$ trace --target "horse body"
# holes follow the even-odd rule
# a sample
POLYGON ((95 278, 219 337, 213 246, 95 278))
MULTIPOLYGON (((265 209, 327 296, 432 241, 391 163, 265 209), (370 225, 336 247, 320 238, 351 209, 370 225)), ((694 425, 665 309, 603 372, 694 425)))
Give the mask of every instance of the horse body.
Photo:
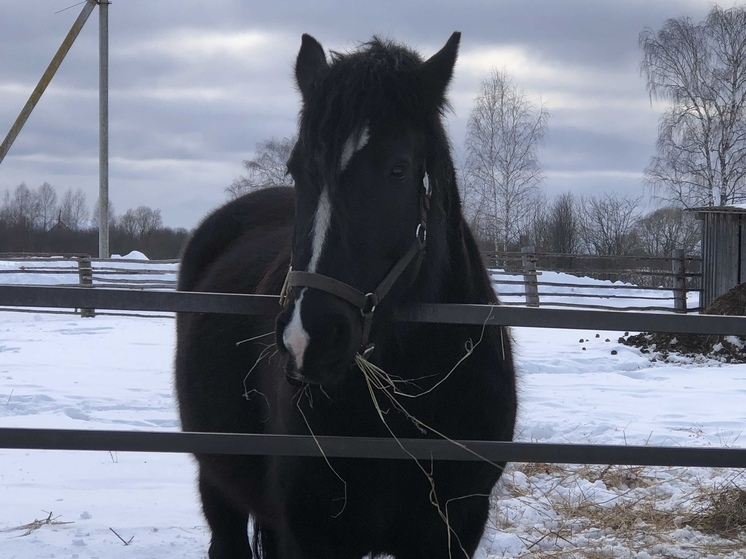
MULTIPOLYGON (((329 67, 318 42, 305 35, 295 69, 304 102, 299 140, 289 163, 297 188, 266 189, 233 201, 209 216, 197 229, 182 258, 179 290, 279 294, 289 267, 342 283, 364 293, 374 292, 382 277, 399 262, 426 225, 426 251, 407 261, 382 300, 375 303, 375 318, 368 334, 359 309, 330 291, 299 282, 288 295, 286 306, 275 321, 258 317, 181 313, 177 318, 176 384, 183 430, 196 431, 416 438, 446 436, 453 439, 511 440, 517 404, 509 335, 503 328, 405 323, 389 321, 393 311, 421 303, 495 303, 495 297, 475 243, 462 217, 448 146, 440 121, 444 93, 455 60, 458 35, 443 50, 428 61, 397 45, 375 41, 357 53, 337 56, 329 67), (386 372, 391 384, 377 387, 354 363, 355 354, 371 341, 367 359, 386 372), (403 93, 395 89, 400 81, 410 80, 403 93), (357 89, 350 77, 363 76, 357 89)), ((220 456, 198 456, 203 510, 212 531, 210 559, 262 556, 268 559, 353 558, 384 553, 403 559, 472 556, 481 537, 488 514, 489 494, 501 473, 501 465, 473 462, 220 456), (254 521, 254 542, 251 546, 246 532, 249 518, 254 521)))

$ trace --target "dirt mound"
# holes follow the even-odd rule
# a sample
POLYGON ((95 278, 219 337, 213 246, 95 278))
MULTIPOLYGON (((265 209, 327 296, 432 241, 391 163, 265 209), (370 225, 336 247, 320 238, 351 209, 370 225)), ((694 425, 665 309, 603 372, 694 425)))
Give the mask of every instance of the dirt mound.
MULTIPOLYGON (((682 356, 697 359, 713 359, 723 362, 735 363, 746 362, 746 353, 743 349, 746 345, 746 338, 735 336, 663 333, 642 333, 632 336, 624 336, 618 339, 620 343, 641 349, 643 353, 650 353, 652 359, 670 360, 672 356, 682 356)), ((702 314, 746 316, 746 282, 736 286, 723 295, 714 300, 708 308, 704 310, 702 314)))

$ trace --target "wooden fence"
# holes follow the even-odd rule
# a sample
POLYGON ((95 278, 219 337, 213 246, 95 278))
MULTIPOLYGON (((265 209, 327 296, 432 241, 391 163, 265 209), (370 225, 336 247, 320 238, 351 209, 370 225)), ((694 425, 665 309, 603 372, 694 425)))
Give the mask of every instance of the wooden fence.
MULTIPOLYGON (((509 306, 543 306, 598 309, 651 310, 675 310, 682 313, 699 310, 698 297, 688 302, 688 294, 700 291, 701 259, 687 256, 678 250, 669 258, 633 257, 606 257, 587 255, 538 253, 528 246, 518 253, 483 253, 494 284, 503 304, 509 306), (606 281, 587 284, 586 277, 606 281)), ((0 268, 0 285, 6 275, 22 273, 48 275, 51 280, 45 284, 61 286, 108 287, 132 289, 175 290, 178 260, 157 260, 100 259, 80 254, 0 253, 0 262, 10 262, 8 269, 0 268)), ((94 309, 84 308, 79 311, 83 317, 95 316, 94 309)))
POLYGON ((55 284, 69 286, 78 285, 86 287, 113 287, 139 289, 175 289, 176 281, 175 277, 179 260, 98 259, 87 254, 75 253, 60 254, 56 253, 0 253, 0 260, 18 265, 18 268, 0 269, 0 284, 4 275, 22 273, 62 276, 69 277, 69 281, 55 284), (168 265, 173 269, 168 269, 163 266, 168 265))
MULTIPOLYGON (((92 258, 89 254, 81 253, 0 253, 0 263, 5 263, 6 267, 0 267, 0 284, 8 283, 7 279, 13 275, 24 274, 49 279, 34 282, 43 285, 54 285, 59 287, 112 288, 140 290, 175 290, 177 283, 176 277, 179 260, 143 260, 114 258, 106 259, 92 258)), ((81 307, 74 311, 84 318, 94 317, 96 313, 95 308, 81 307)))
POLYGON ((668 310, 672 308, 681 313, 700 310, 697 296, 694 304, 688 301, 688 293, 700 293, 702 273, 700 257, 687 256, 680 250, 675 250, 670 257, 628 256, 624 257, 571 254, 539 253, 531 247, 525 247, 519 252, 483 252, 483 257, 504 304, 536 307, 542 305, 584 308, 640 310, 668 310), (592 278, 606 282, 589 284, 581 278, 592 278), (550 271, 562 274, 553 279, 548 278, 550 271), (613 298, 616 304, 609 304, 613 298))

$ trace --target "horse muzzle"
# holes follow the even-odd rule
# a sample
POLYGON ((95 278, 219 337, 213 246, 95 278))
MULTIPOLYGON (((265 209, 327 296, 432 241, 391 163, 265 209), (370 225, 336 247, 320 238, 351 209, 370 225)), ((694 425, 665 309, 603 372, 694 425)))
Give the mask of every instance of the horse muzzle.
POLYGON ((286 360, 285 371, 289 381, 293 383, 303 383, 333 385, 343 382, 361 344, 362 336, 362 325, 359 311, 337 298, 325 293, 312 290, 302 290, 292 305, 288 305, 277 317, 275 336, 277 348, 286 360))

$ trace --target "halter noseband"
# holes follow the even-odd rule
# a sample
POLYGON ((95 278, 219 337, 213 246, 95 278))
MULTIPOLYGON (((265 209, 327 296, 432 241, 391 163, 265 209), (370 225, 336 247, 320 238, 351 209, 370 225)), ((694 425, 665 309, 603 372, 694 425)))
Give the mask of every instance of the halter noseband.
POLYGON ((397 280, 405 271, 412 261, 416 260, 418 269, 421 264, 427 239, 427 221, 430 205, 431 190, 427 173, 423 177, 423 190, 420 195, 420 219, 415 234, 415 238, 409 249, 394 265, 374 290, 367 295, 346 283, 322 274, 304 271, 293 271, 291 266, 286 277, 280 296, 280 304, 284 307, 288 305, 290 289, 294 287, 306 287, 316 289, 331 294, 348 302, 361 312, 362 328, 362 335, 360 353, 367 354, 373 347, 368 343, 375 310, 381 300, 385 298, 397 280))

